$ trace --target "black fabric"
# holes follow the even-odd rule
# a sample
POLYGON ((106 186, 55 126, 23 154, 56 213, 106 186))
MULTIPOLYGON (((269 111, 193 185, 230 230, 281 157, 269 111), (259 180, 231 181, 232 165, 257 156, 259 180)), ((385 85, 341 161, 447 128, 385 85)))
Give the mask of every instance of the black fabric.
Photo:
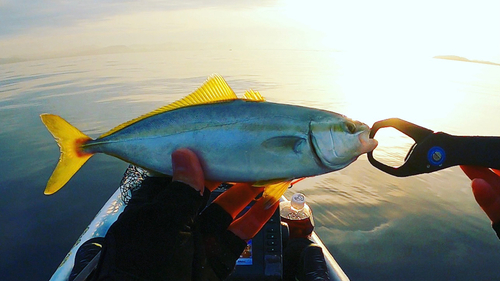
POLYGON ((283 281, 295 281, 298 274, 298 270, 302 251, 308 246, 314 242, 306 238, 293 238, 295 239, 290 239, 283 251, 283 281))
POLYGON ((283 258, 283 281, 325 281, 330 280, 329 277, 325 259, 321 248, 310 240, 306 238, 296 238, 288 240, 289 241, 284 249, 283 258))
POLYGON ((233 219, 224 209, 217 204, 211 204, 203 211, 199 218, 200 232, 202 233, 203 241, 203 245, 205 248, 206 257, 215 274, 222 279, 226 278, 234 269, 236 261, 246 247, 246 242, 242 240, 231 232, 227 230, 233 219))
POLYGON ((496 233, 498 238, 500 239, 500 221, 495 223, 494 224, 493 222, 492 227, 496 233))
POLYGON ((104 237, 95 237, 88 240, 80 246, 75 256, 75 263, 69 276, 68 281, 74 280, 78 275, 92 260, 101 250, 104 242, 104 237))
POLYGON ((170 178, 156 178, 152 177, 144 180, 140 189, 134 192, 133 196, 128 205, 118 219, 110 228, 105 238, 101 258, 93 280, 222 280, 232 272, 235 262, 245 247, 246 243, 226 230, 233 219, 219 205, 212 204, 199 216, 200 212, 205 206, 209 196, 209 191, 202 196, 187 184, 176 182, 170 183, 170 178))
POLYGON ((301 254, 298 272, 297 280, 302 281, 325 281, 330 280, 327 267, 322 248, 315 244, 311 244, 304 249, 301 254))

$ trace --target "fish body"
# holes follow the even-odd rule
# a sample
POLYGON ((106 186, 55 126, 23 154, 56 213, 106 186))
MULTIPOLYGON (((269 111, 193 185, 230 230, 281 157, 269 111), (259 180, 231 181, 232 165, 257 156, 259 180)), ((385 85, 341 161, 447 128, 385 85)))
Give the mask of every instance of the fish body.
MULTIPOLYGON (((69 129, 54 129, 65 122, 67 127, 73 127, 56 115, 42 115, 42 119, 59 143, 62 150, 60 162, 49 182, 45 194, 52 194, 63 186, 69 179, 58 179, 58 169, 66 154, 72 154, 81 161, 80 167, 94 153, 104 153, 154 172, 167 175, 172 175, 171 153, 180 148, 187 148, 195 152, 199 158, 207 180, 234 182, 269 183, 287 182, 295 178, 307 177, 326 173, 344 168, 356 159, 360 154, 373 150, 377 142, 368 138, 369 127, 359 122, 353 121, 340 114, 311 108, 267 102, 256 92, 247 92, 246 99, 238 99, 221 76, 213 76, 201 88, 183 100, 123 124, 94 140, 80 133, 68 138, 62 137, 56 131, 65 131, 69 129), (64 138, 73 148, 73 152, 64 152, 64 138)), ((80 168, 76 166, 76 171, 67 171, 71 176, 80 168)))
POLYGON ((215 181, 250 182, 274 179, 292 179, 297 176, 311 176, 337 170, 349 164, 353 159, 330 167, 323 164, 316 154, 312 139, 314 135, 312 124, 319 123, 341 124, 343 118, 334 114, 302 107, 271 103, 252 102, 241 100, 188 107, 166 112, 147 118, 104 138, 90 141, 83 146, 84 151, 90 153, 104 153, 112 155, 141 167, 168 175, 172 174, 170 155, 177 149, 182 147, 192 149, 202 161, 202 166, 206 178, 215 181))

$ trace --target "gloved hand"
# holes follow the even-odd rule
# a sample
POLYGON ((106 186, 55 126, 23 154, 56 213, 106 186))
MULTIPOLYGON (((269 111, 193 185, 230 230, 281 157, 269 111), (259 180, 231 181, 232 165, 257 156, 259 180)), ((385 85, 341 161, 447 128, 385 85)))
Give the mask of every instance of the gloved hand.
POLYGON ((179 149, 172 154, 173 172, 172 182, 169 178, 151 177, 144 180, 140 189, 134 193, 127 207, 107 233, 101 257, 94 280, 221 280, 228 276, 234 268, 235 262, 246 246, 245 241, 253 237, 274 213, 279 204, 274 204, 271 208, 265 209, 262 200, 257 201, 241 218, 234 219, 264 188, 254 188, 249 184, 237 184, 222 194, 204 210, 210 192, 220 184, 212 182, 205 182, 200 162, 192 151, 185 149, 179 149))

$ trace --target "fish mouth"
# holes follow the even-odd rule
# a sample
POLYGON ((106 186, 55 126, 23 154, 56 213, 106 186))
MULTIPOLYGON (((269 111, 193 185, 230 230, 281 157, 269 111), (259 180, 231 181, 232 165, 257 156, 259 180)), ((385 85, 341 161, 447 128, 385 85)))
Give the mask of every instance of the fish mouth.
POLYGON ((358 135, 358 138, 361 145, 359 150, 360 154, 367 153, 372 151, 377 147, 378 143, 378 141, 369 137, 369 131, 365 131, 358 135))

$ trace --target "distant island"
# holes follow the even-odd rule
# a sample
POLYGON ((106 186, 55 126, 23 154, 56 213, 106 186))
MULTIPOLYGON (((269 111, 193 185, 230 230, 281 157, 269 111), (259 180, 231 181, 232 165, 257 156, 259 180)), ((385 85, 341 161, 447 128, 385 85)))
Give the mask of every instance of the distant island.
POLYGON ((454 60, 459 61, 477 63, 486 64, 500 66, 500 64, 488 61, 476 60, 471 60, 464 57, 457 56, 453 55, 442 55, 438 56, 434 56, 433 58, 450 60, 454 60))

